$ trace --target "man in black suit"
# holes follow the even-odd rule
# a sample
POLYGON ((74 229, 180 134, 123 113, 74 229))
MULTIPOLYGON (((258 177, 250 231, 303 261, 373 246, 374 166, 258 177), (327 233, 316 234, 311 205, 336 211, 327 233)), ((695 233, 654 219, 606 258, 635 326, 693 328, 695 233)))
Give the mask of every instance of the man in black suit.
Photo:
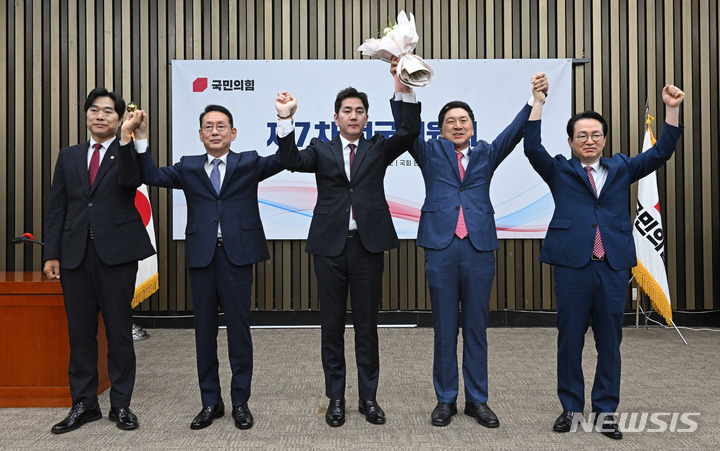
POLYGON ((70 346, 69 381, 73 407, 65 419, 52 427, 51 431, 57 434, 71 431, 88 422, 100 419, 102 415, 97 399, 98 381, 97 363, 98 359, 97 335, 99 310, 103 315, 108 345, 108 372, 111 383, 109 419, 121 429, 136 429, 140 423, 129 407, 135 380, 136 364, 132 335, 132 301, 137 268, 137 262, 155 253, 140 215, 134 203, 137 188, 140 184, 139 168, 131 161, 124 164, 116 159, 119 149, 116 133, 121 123, 121 147, 131 141, 131 132, 136 124, 130 122, 122 123, 125 103, 121 96, 104 88, 96 88, 90 92, 84 106, 91 141, 62 149, 59 153, 54 174, 45 226, 44 271, 48 278, 61 280, 67 317, 70 346))
POLYGON ((230 148, 237 135, 231 112, 221 105, 208 105, 200 115, 199 139, 204 145, 204 154, 183 156, 174 166, 158 168, 147 150, 147 117, 144 111, 137 111, 143 118, 136 131, 135 151, 121 152, 121 159, 137 159, 140 164, 142 181, 150 185, 183 190, 187 201, 187 218, 185 252, 192 290, 196 341, 197 367, 203 407, 191 423, 191 429, 201 429, 211 425, 214 419, 224 415, 217 357, 218 307, 222 306, 227 322, 228 349, 232 375, 231 387, 232 415, 237 429, 249 429, 254 425, 254 419, 248 406, 253 366, 252 345, 250 326, 253 264, 270 258, 259 212, 257 192, 259 182, 284 170, 278 154, 260 157, 256 151, 235 152, 230 148))
POLYGON ((344 353, 344 337, 346 306, 349 286, 353 316, 356 358, 358 370, 359 412, 365 415, 368 422, 379 425, 385 423, 385 414, 376 401, 379 366, 377 320, 384 263, 384 251, 398 246, 398 240, 385 196, 383 181, 387 166, 412 145, 420 130, 420 106, 411 94, 411 102, 392 100, 392 108, 402 110, 403 123, 396 125, 397 132, 388 139, 378 133, 368 140, 362 135, 369 117, 367 95, 350 87, 339 92, 336 98, 334 121, 341 132, 328 143, 314 138, 306 149, 299 151, 296 145, 292 116, 297 108, 296 100, 286 92, 280 93, 277 100, 279 149, 286 169, 315 173, 318 194, 305 251, 313 255, 318 284, 321 320, 322 359, 325 376, 326 395, 330 400, 325 421, 334 428, 345 423, 345 387, 346 369, 344 353))

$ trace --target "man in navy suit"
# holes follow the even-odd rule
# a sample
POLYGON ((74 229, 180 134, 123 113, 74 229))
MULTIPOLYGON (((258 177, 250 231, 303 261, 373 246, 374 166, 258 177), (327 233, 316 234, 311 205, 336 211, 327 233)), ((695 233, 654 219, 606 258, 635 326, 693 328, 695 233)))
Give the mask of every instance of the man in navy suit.
POLYGON ((222 307, 226 317, 230 366, 232 370, 231 395, 235 425, 242 430, 253 427, 254 420, 247 403, 250 393, 253 364, 250 325, 251 292, 253 280, 253 264, 270 258, 259 212, 257 192, 259 182, 283 170, 279 156, 260 157, 256 151, 234 152, 230 147, 237 134, 230 111, 220 105, 208 105, 200 116, 199 136, 207 151, 204 155, 184 156, 174 166, 158 168, 147 150, 146 132, 147 116, 142 111, 143 121, 135 132, 137 156, 132 152, 124 153, 123 157, 138 158, 143 182, 151 185, 183 190, 187 201, 187 219, 185 249, 193 296, 198 376, 203 407, 191 424, 191 429, 202 429, 212 424, 213 419, 224 416, 224 404, 221 396, 217 355, 218 307, 222 307))
POLYGON ((140 215, 134 203, 137 188, 140 184, 139 169, 133 161, 117 161, 119 150, 116 134, 122 123, 120 148, 130 148, 131 131, 137 124, 130 121, 123 122, 125 102, 121 96, 100 87, 90 92, 84 106, 90 141, 62 149, 57 157, 45 227, 44 271, 48 278, 61 280, 68 325, 70 347, 69 380, 73 406, 67 418, 52 427, 51 431, 57 434, 71 431, 88 422, 100 419, 102 415, 97 398, 98 381, 97 362, 98 311, 102 312, 108 344, 108 374, 111 382, 109 419, 116 422, 118 428, 126 430, 138 428, 139 422, 129 407, 135 382, 136 364, 132 335, 132 301, 138 261, 155 253, 140 215))
POLYGON ((345 389, 346 371, 344 351, 344 334, 348 287, 350 292, 358 373, 359 412, 372 424, 385 424, 385 414, 378 404, 376 398, 379 370, 377 315, 380 302, 385 251, 399 245, 385 194, 383 181, 388 165, 404 152, 418 135, 420 128, 420 105, 413 99, 391 102, 392 110, 401 110, 404 120, 396 123, 396 133, 387 139, 379 133, 367 140, 363 133, 368 120, 368 96, 350 87, 338 92, 335 102, 335 122, 341 132, 329 142, 312 139, 309 146, 301 151, 297 149, 292 118, 297 106, 295 99, 288 92, 279 93, 277 101, 279 150, 285 165, 289 170, 315 173, 318 193, 305 251, 313 255, 318 284, 321 320, 322 360, 325 377, 326 396, 330 399, 325 422, 335 428, 345 423, 345 389))
MULTIPOLYGON (((457 338, 459 331, 459 306, 462 302, 463 368, 466 401, 464 413, 473 417, 484 427, 499 427, 499 421, 488 405, 487 346, 486 331, 489 313, 489 303, 494 275, 495 250, 499 248, 489 190, 493 172, 521 140, 531 106, 526 104, 507 128, 500 133, 491 144, 481 140, 470 149, 470 141, 474 133, 474 115, 468 103, 453 100, 443 107, 438 116, 441 138, 425 141, 419 137, 409 150, 421 169, 424 179, 426 196, 421 212, 416 245, 425 248, 425 266, 433 313, 434 329, 434 352, 433 381, 438 402, 431 414, 431 424, 446 427, 457 412, 458 379, 457 338)), ((549 88, 545 75, 540 72, 531 78, 533 97, 540 95, 549 88)), ((397 61, 392 60, 391 73, 395 72, 397 61)))
POLYGON ((540 261, 553 265, 557 306, 558 347, 557 360, 558 383, 557 388, 563 411, 552 427, 557 432, 571 431, 574 413, 582 415, 585 400, 582 366, 582 352, 587 328, 591 323, 598 354, 596 372, 591 394, 592 411, 603 434, 613 439, 621 439, 622 435, 614 418, 619 401, 621 368, 620 347, 630 268, 637 264, 629 207, 629 188, 631 184, 661 167, 672 155, 683 129, 679 122, 679 108, 685 94, 675 86, 666 85, 661 93, 666 107, 666 123, 658 141, 651 149, 632 158, 618 151, 610 159, 602 156, 608 134, 608 127, 604 117, 593 111, 585 111, 571 118, 567 126, 568 141, 573 156, 569 159, 561 155, 551 157, 540 142, 542 102, 536 102, 526 127, 525 153, 534 168, 549 186, 555 203, 555 208, 540 255, 540 261))

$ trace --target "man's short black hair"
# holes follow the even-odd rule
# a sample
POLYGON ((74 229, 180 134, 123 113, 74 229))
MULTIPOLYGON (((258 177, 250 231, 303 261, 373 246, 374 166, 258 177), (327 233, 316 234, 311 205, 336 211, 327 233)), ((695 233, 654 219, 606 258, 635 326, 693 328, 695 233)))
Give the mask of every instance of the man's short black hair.
POLYGON ((579 113, 574 116, 568 121, 566 130, 569 138, 573 139, 574 135, 574 131, 575 123, 580 120, 587 119, 593 119, 599 121, 602 125, 603 131, 603 135, 606 136, 608 135, 608 125, 606 121, 603 116, 594 111, 588 110, 583 112, 579 113))
POLYGON ((449 110, 456 108, 461 108, 465 110, 468 114, 472 122, 475 121, 473 112, 469 105, 465 102, 456 100, 449 102, 441 108, 438 117, 438 123, 441 128, 444 121, 445 116, 449 110))
POLYGON ((199 120, 200 124, 200 128, 202 128, 203 120, 204 116, 208 113, 213 112, 219 112, 226 115, 228 118, 230 127, 233 128, 234 126, 233 121, 233 117, 228 109, 220 105, 211 104, 207 105, 203 113, 200 114, 199 120))
POLYGON ((126 104, 123 98, 118 93, 114 92, 110 92, 104 87, 97 87, 88 94, 86 101, 84 105, 84 110, 86 113, 93 104, 98 97, 109 97, 114 103, 114 109, 117 113, 119 117, 123 117, 125 110, 126 104))
POLYGON ((362 101, 367 115, 369 109, 369 105, 368 98, 366 93, 357 91, 354 87, 348 87, 338 92, 335 102, 334 106, 335 110, 335 115, 339 113, 343 100, 350 98, 358 98, 362 101))

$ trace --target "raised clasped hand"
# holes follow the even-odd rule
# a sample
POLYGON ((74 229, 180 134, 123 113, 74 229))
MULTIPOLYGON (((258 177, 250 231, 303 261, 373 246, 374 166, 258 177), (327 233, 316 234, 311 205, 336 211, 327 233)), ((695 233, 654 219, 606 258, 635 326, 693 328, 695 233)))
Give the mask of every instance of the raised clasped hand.
POLYGON ((539 70, 531 79, 533 96, 536 101, 544 102, 548 92, 549 88, 549 83, 545 73, 539 70))
POLYGON ((284 118, 290 117, 294 115, 297 109, 297 102, 296 98, 286 91, 278 93, 275 104, 278 116, 284 118))

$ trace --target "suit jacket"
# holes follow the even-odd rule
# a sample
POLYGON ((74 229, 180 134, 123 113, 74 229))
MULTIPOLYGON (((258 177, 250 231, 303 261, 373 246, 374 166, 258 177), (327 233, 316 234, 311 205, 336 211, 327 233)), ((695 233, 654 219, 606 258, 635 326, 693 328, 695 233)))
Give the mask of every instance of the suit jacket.
POLYGON ((207 155, 184 156, 173 166, 159 168, 155 165, 149 150, 138 155, 133 149, 130 155, 122 155, 130 158, 137 157, 140 165, 142 181, 150 185, 183 190, 187 203, 187 217, 185 250, 187 267, 192 268, 204 267, 211 263, 216 248, 218 225, 220 223, 225 250, 230 261, 235 265, 246 265, 270 259, 259 211, 257 191, 259 182, 285 169, 277 154, 261 158, 256 151, 228 152, 226 170, 220 193, 216 193, 204 166, 207 160, 207 155))
POLYGON ((461 181, 454 143, 443 138, 431 139, 426 142, 419 138, 415 140, 410 152, 422 170, 425 187, 425 199, 422 209, 418 228, 417 245, 425 248, 436 249, 444 249, 449 245, 454 236, 461 204, 470 240, 476 249, 482 251, 494 250, 499 248, 494 217, 494 212, 489 193, 491 179, 496 169, 522 139, 531 108, 527 103, 509 125, 490 143, 480 140, 469 152, 469 161, 463 178, 461 181))
POLYGON ((315 172, 318 195, 307 240, 306 253, 331 257, 340 255, 346 244, 350 210, 352 204, 361 242, 369 252, 381 252, 399 245, 384 190, 384 178, 388 165, 407 150, 420 131, 420 104, 391 101, 392 110, 403 110, 398 115, 404 118, 400 124, 396 123, 396 133, 387 139, 381 134, 376 134, 369 140, 361 137, 356 151, 350 181, 346 175, 341 141, 339 135, 327 143, 314 138, 306 149, 299 151, 296 145, 294 132, 278 140, 283 164, 292 171, 315 172))
POLYGON ((562 155, 550 156, 542 145, 540 135, 541 121, 528 121, 525 142, 525 153, 534 168, 549 186, 555 203, 555 208, 540 255, 540 260, 550 264, 577 268, 585 266, 591 258, 597 228, 599 224, 606 257, 611 267, 618 270, 634 267, 637 263, 630 216, 629 188, 632 183, 661 167, 672 155, 684 128, 666 124, 659 139, 651 149, 631 158, 619 152, 609 158, 601 157, 600 162, 608 168, 607 177, 599 196, 595 196, 586 173, 580 161, 574 157, 568 159, 562 155))
MULTIPOLYGON (((118 162, 119 140, 115 139, 107 150, 99 167, 93 187, 89 185, 87 161, 89 142, 78 144, 61 150, 57 160, 51 189, 44 236, 44 260, 59 259, 61 268, 76 269, 83 259, 88 238, 89 228, 93 231, 95 247, 100 258, 105 264, 114 265, 145 259, 155 253, 140 215, 135 206, 136 189, 140 184, 139 169, 133 162, 118 162)), ((122 147, 132 148, 132 143, 122 147)))

